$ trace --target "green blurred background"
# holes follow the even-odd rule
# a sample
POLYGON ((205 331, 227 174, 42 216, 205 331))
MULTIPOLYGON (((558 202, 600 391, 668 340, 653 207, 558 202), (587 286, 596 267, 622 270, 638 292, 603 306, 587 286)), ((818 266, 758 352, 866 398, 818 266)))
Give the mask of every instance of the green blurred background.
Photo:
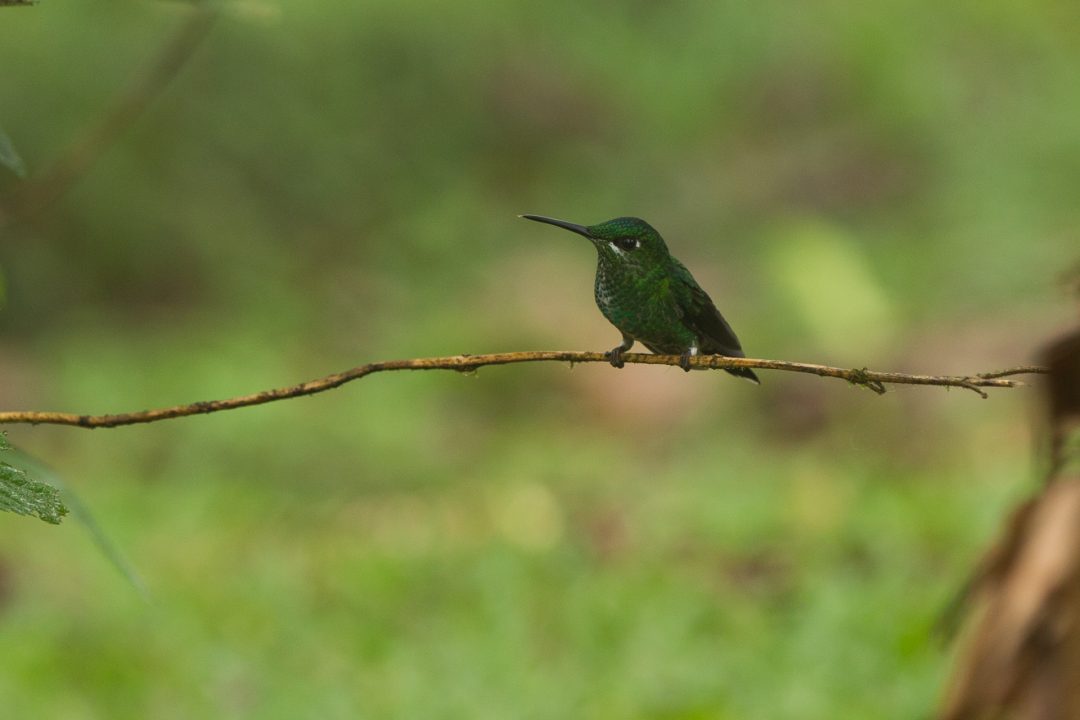
MULTIPOLYGON (((910 371, 973 372, 1021 364, 1074 313, 1059 279, 1080 248, 1080 18, 1072 1, 997 2, 499 2, 234 0, 175 80, 62 199, 43 214, 1 230, 0 408, 111 412, 221 397, 285 385, 377 359, 534 349, 609 349, 619 337, 592 305, 593 250, 584 241, 516 219, 528 211, 589 223, 629 213, 654 223, 736 327, 749 355, 910 371)), ((907 718, 925 716, 940 693, 951 657, 931 636, 932 625, 1008 509, 1032 487, 1033 390, 998 391, 986 402, 965 391, 899 387, 883 397, 831 380, 766 371, 760 389, 718 373, 544 364, 442 374, 383 374, 320 396, 214 415, 112 430, 10 427, 11 442, 47 461, 82 498, 149 588, 149 603, 111 566, 74 517, 58 528, 14 516, 0 517, 0 701, 8 718, 907 718)), ((95 124, 193 11, 181 2, 43 3, 0 12, 0 121, 34 176, 95 124)), ((0 168, 0 202, 26 183, 0 168)))

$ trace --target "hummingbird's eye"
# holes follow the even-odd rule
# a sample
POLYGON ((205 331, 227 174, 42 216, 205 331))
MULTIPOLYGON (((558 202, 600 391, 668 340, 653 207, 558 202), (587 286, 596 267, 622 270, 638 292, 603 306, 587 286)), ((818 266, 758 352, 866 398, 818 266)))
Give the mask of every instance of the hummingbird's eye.
POLYGON ((626 251, 631 251, 640 247, 640 241, 634 238, 620 238, 613 241, 613 243, 620 249, 626 251))

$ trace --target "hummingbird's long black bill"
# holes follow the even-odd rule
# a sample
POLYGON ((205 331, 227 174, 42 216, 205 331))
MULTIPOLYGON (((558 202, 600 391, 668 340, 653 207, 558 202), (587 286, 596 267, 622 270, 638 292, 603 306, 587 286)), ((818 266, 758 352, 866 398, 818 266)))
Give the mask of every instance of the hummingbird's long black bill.
POLYGON ((592 237, 589 231, 585 226, 549 217, 529 214, 525 214, 518 217, 556 226, 579 234, 588 238, 592 237))

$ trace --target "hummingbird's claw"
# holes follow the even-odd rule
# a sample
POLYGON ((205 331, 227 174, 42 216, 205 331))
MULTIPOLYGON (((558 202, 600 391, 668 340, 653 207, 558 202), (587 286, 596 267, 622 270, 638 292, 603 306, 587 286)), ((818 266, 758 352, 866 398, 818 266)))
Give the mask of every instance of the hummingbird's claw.
POLYGON ((690 364, 691 352, 688 350, 680 355, 679 365, 685 372, 690 372, 691 368, 690 364))
POLYGON ((622 357, 624 349, 621 345, 605 353, 605 356, 613 367, 622 369, 625 364, 622 357))

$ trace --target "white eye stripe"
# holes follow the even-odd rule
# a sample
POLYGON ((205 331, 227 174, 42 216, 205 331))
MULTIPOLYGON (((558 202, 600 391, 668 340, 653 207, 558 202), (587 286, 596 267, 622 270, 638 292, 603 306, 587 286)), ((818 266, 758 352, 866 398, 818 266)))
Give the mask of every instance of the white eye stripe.
POLYGON ((640 248, 641 244, 640 240, 634 238, 632 247, 620 247, 619 242, 621 241, 615 240, 609 241, 609 244, 613 250, 620 254, 627 251, 640 248))

